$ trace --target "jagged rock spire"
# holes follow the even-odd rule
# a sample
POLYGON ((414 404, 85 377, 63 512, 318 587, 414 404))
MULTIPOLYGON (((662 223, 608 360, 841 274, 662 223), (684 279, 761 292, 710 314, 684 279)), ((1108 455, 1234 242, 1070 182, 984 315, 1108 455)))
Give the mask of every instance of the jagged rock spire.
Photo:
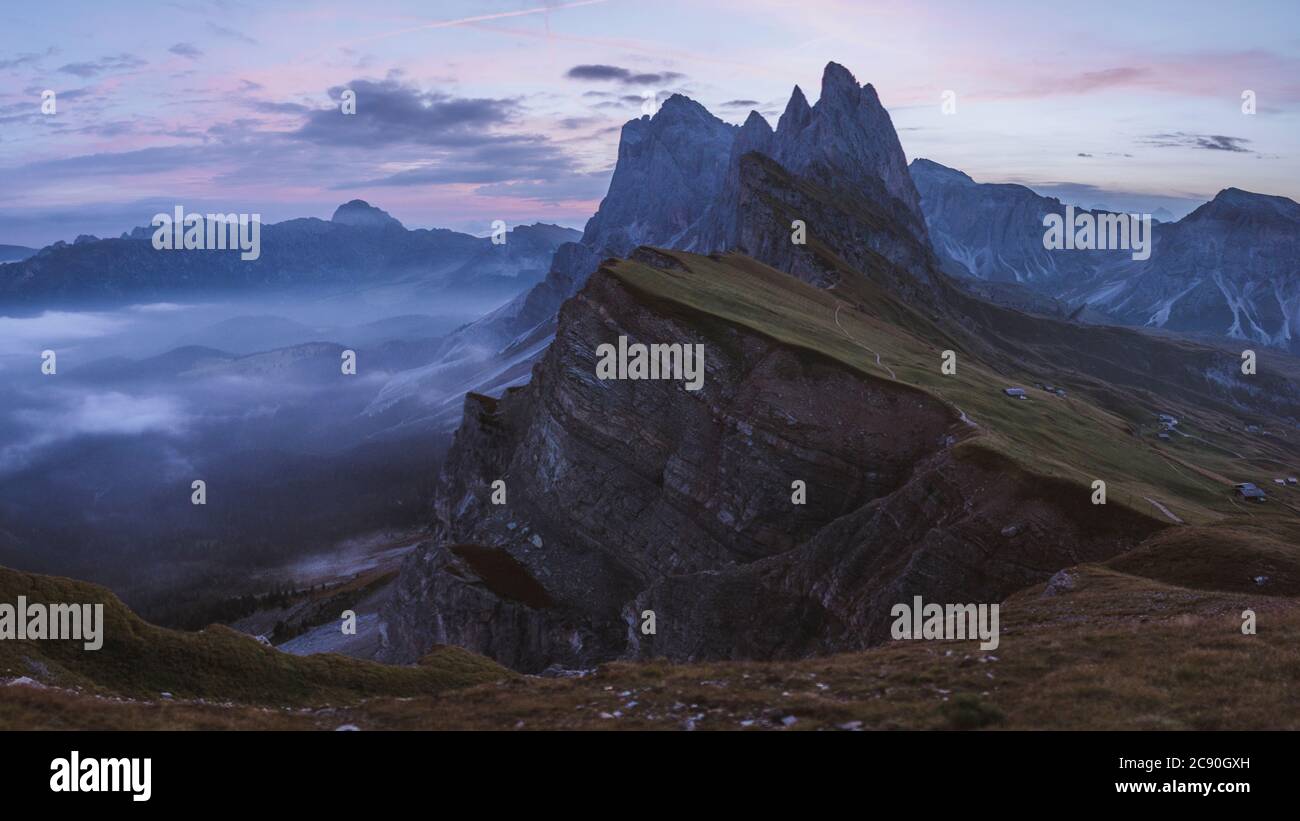
POLYGON ((812 111, 800 87, 795 85, 787 106, 778 123, 778 130, 783 133, 791 134, 799 132, 811 121, 812 111))

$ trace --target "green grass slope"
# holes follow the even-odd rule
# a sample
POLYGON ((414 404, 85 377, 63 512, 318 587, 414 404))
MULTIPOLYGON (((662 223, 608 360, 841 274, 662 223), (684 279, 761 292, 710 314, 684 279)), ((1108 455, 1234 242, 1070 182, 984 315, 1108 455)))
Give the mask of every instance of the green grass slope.
MULTIPOLYGON (((659 309, 689 310, 739 324, 777 340, 828 355, 875 379, 890 379, 919 388, 953 406, 971 420, 973 436, 960 447, 996 450, 1032 474, 1068 480, 1087 496, 1095 479, 1107 482, 1108 504, 1118 504, 1170 524, 1176 519, 1198 525, 1249 523, 1300 542, 1300 488, 1270 488, 1271 503, 1247 508, 1233 499, 1233 483, 1254 480, 1262 485, 1279 472, 1300 470, 1300 449, 1295 441, 1275 436, 1248 436, 1242 422, 1219 408, 1208 410, 1155 378, 1141 389, 1112 385, 1071 367, 1069 356, 1047 374, 1036 356, 1016 357, 963 350, 961 335, 944 329, 861 276, 846 276, 836 288, 821 290, 746 257, 734 255, 708 257, 656 249, 680 264, 665 267, 631 260, 607 262, 601 271, 617 278, 659 309), (1156 412, 1171 412, 1183 420, 1181 433, 1168 442, 1157 439, 1156 412), (954 349, 959 359, 955 376, 940 373, 941 353, 954 349), (1034 388, 1036 380, 1067 388, 1065 398, 1034 388), (1009 399, 1001 389, 1012 386, 1027 388, 1028 401, 1009 399)), ((1103 346, 1118 344, 1108 336, 1120 332, 1135 351, 1148 344, 1177 362, 1180 343, 1145 339, 1133 331, 1069 326, 1069 334, 1084 334, 1073 343, 1085 348, 1092 332, 1103 346)))

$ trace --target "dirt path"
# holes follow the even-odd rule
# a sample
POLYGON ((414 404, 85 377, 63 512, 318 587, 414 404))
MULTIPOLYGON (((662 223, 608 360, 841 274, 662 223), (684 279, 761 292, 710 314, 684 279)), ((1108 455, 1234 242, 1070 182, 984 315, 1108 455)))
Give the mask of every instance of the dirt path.
POLYGON ((874 356, 877 366, 887 371, 892 378, 897 381, 897 377, 894 371, 887 365, 882 362, 880 355, 868 346, 852 337, 840 322, 839 315, 842 305, 837 305, 834 317, 835 324, 848 339, 874 356))
POLYGON ((975 422, 958 406, 954 404, 953 406, 958 412, 962 422, 973 428, 977 428, 980 426, 975 422))
POLYGON ((1159 510, 1172 521, 1178 524, 1184 524, 1184 521, 1176 515, 1160 502, 1149 497, 1143 497, 1150 503, 1159 510))

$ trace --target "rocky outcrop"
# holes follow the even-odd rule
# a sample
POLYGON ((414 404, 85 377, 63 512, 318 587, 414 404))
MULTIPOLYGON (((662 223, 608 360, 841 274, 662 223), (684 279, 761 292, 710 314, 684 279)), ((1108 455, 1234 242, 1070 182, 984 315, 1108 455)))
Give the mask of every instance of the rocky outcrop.
MULTIPOLYGON (((1101 524, 1082 493, 1067 493, 977 449, 955 447, 969 431, 954 410, 922 391, 860 373, 818 353, 786 345, 717 317, 639 295, 605 266, 590 277, 559 265, 520 307, 539 321, 522 340, 555 333, 527 385, 509 388, 499 400, 472 394, 440 479, 433 540, 407 559, 388 616, 393 660, 411 661, 437 641, 465 646, 522 670, 583 666, 618 657, 774 658, 860 647, 884 638, 891 605, 919 594, 930 600, 994 602, 1073 563, 1109 557, 1133 545, 1160 523, 1121 511, 1101 524), (704 388, 695 393, 669 380, 602 381, 596 377, 596 347, 622 337, 633 343, 700 344, 707 351, 704 388), (655 611, 658 631, 649 637, 638 629, 643 611, 655 611), (575 288, 554 322, 544 318, 550 299, 562 298, 575 288), (791 498, 802 487, 806 504, 791 498)), ((713 198, 682 194, 686 203, 650 233, 637 208, 658 195, 640 189, 646 168, 680 162, 665 138, 708 145, 711 157, 721 156, 698 106, 678 98, 660 125, 645 120, 627 125, 615 185, 570 262, 591 265, 598 236, 615 253, 637 238, 655 235, 701 250, 735 249, 822 288, 864 275, 904 301, 938 316, 953 292, 938 268, 901 149, 875 92, 832 63, 815 107, 796 89, 775 131, 753 114, 706 176, 713 198), (807 224, 807 244, 791 243, 791 221, 807 224)), ((633 258, 669 272, 686 263, 670 255, 640 247, 633 258)))
POLYGON ((627 617, 650 608, 660 617, 656 636, 630 635, 636 655, 688 659, 711 658, 770 658, 837 652, 888 640, 892 606, 920 596, 928 602, 997 603, 1023 587, 1049 579, 1060 568, 1117 556, 1162 527, 1159 522, 1117 507, 1100 515, 1081 489, 1027 474, 1009 461, 978 446, 941 450, 921 463, 901 488, 834 521, 797 550, 725 572, 674 576, 660 580, 627 607, 627 617))
POLYGON ((461 398, 468 392, 499 394, 508 387, 524 381, 553 334, 559 305, 575 293, 605 257, 626 255, 639 245, 680 246, 684 234, 698 224, 720 192, 736 128, 712 116, 703 106, 681 95, 673 95, 652 115, 627 122, 622 129, 617 161, 608 192, 595 215, 588 221, 581 239, 557 247, 542 281, 493 312, 446 337, 431 363, 418 372, 403 374, 386 385, 367 413, 380 414, 400 404, 412 406, 408 412, 422 418, 434 418, 440 427, 455 428, 461 398))
POLYGON ((811 109, 805 110, 807 104, 797 87, 775 134, 773 158, 794 175, 806 177, 826 187, 881 202, 901 211, 899 220, 923 239, 926 231, 919 196, 907 168, 907 161, 893 125, 873 86, 860 84, 845 67, 831 61, 824 69, 819 100, 811 109))
MULTIPOLYGON (((407 559, 388 616, 393 660, 410 661, 436 642, 458 644, 525 671, 586 666, 616 657, 775 658, 860 647, 884 639, 891 605, 918 595, 936 601, 993 602, 1068 565, 1110 557, 1136 544, 1160 523, 1117 509, 1099 517, 1083 492, 1031 476, 979 447, 957 446, 968 430, 952 409, 917 389, 864 375, 822 355, 786 345, 720 319, 644 298, 603 267, 561 311, 556 339, 528 384, 496 400, 472 395, 440 480, 433 541, 407 559), (595 348, 622 336, 631 343, 676 342, 705 345, 707 369, 703 388, 695 393, 670 380, 598 380, 595 348), (640 634, 641 613, 655 611, 657 634, 640 634), (795 481, 804 483, 807 504, 794 504, 795 481), (504 481, 505 500, 491 498, 496 481, 504 481)), ((669 262, 661 252, 638 250, 640 263, 669 262)))
POLYGON ((814 537, 827 524, 905 484, 915 463, 950 445, 957 421, 952 411, 915 389, 867 377, 818 354, 789 347, 716 319, 648 308, 612 274, 600 272, 562 310, 556 339, 527 386, 496 400, 472 395, 440 481, 434 541, 407 560, 388 619, 396 659, 411 659, 435 639, 470 647, 525 670, 588 664, 630 652, 623 611, 643 591, 669 576, 718 572, 788 552, 814 537), (707 370, 702 390, 690 392, 671 380, 601 381, 595 377, 596 346, 623 336, 631 341, 704 344, 707 370), (467 572, 451 546, 471 544, 509 556, 547 596, 545 607, 502 598, 482 574, 467 572), (481 626, 499 617, 517 625, 530 640, 518 645, 515 632, 481 626), (791 503, 794 481, 816 489, 802 506, 791 503), (492 504, 492 482, 505 481, 506 504, 492 504))
POLYGON ((719 120, 698 103, 677 93, 669 97, 652 117, 647 115, 624 124, 620 139, 617 162, 608 191, 598 211, 587 224, 582 243, 604 255, 624 256, 639 245, 675 246, 677 238, 699 220, 721 189, 736 128, 719 120))
POLYGON ((879 255, 908 274, 881 284, 902 295, 935 298, 931 272, 939 265, 932 253, 918 194, 891 121, 871 85, 860 86, 845 67, 832 62, 825 67, 819 101, 811 107, 797 85, 775 131, 754 111, 733 140, 721 194, 703 219, 682 239, 684 249, 705 253, 734 249, 823 288, 833 285, 841 275, 839 259, 865 273, 883 268, 866 257, 879 255), (791 241, 796 219, 806 228, 806 245, 791 241))
POLYGON ((754 151, 741 158, 738 174, 739 190, 735 205, 737 230, 733 245, 734 249, 819 287, 832 287, 845 275, 869 277, 892 294, 914 304, 934 306, 942 299, 942 291, 934 286, 938 263, 928 246, 899 220, 900 213, 889 205, 890 200, 847 195, 804 177, 794 176, 774 160, 754 151), (806 243, 793 243, 791 228, 797 219, 806 229, 806 243))

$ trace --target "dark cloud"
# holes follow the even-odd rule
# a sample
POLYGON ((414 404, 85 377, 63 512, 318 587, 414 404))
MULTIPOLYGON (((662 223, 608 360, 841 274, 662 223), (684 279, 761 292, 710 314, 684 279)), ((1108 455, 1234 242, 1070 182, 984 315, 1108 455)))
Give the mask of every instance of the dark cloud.
POLYGON ((737 99, 722 103, 722 107, 733 108, 753 108, 759 106, 760 102, 755 100, 741 99, 737 99))
POLYGON ((631 74, 630 70, 614 66, 595 64, 575 66, 566 72, 566 76, 571 79, 610 80, 622 80, 631 74))
POLYGON ((671 83, 681 79, 684 79, 685 75, 675 72, 666 72, 634 74, 625 81, 630 84, 643 85, 658 85, 671 83))
POLYGON ((682 79, 684 75, 676 72, 666 71, 653 73, 647 72, 638 73, 626 68, 601 64, 586 64, 573 67, 566 72, 565 76, 571 79, 609 81, 615 81, 629 85, 659 85, 682 79))
POLYGON ((1175 132, 1173 133, 1155 134, 1145 138, 1142 142, 1157 147, 1193 148, 1238 153, 1256 153, 1244 146, 1250 143, 1250 139, 1220 135, 1210 135, 1175 132))
MULTIPOLYGON (((307 180, 331 186, 347 198, 366 187, 467 186, 480 195, 569 203, 599 198, 608 180, 608 171, 593 172, 569 144, 590 138, 586 131, 608 121, 598 116, 573 117, 560 123, 570 141, 521 131, 522 100, 464 98, 438 91, 427 91, 394 77, 383 80, 359 80, 328 90, 336 102, 346 87, 357 93, 357 113, 345 116, 336 103, 321 109, 296 99, 272 100, 251 82, 238 84, 234 102, 248 115, 210 124, 205 130, 173 135, 187 144, 39 160, 5 168, 6 182, 17 187, 47 185, 53 181, 93 179, 157 193, 191 190, 190 179, 201 174, 212 190, 256 180, 267 185, 296 186, 307 180), (347 169, 347 180, 340 180, 339 169, 347 169), (285 119, 297 124, 285 129, 285 119)), ((74 223, 79 233, 106 233, 103 223, 81 229, 82 222, 71 221, 61 226, 52 217, 30 227, 30 233, 64 235, 74 223)), ((127 132, 133 121, 108 118, 81 126, 102 135, 127 132)), ((146 118, 133 122, 137 132, 150 134, 173 126, 146 118)), ((28 101, 13 114, 33 118, 35 106, 28 101)), ((137 216, 124 225, 142 224, 137 216)), ((9 210, 0 202, 0 217, 9 210)), ((232 210, 257 210, 249 206, 232 210)))
MULTIPOLYGON (((514 196, 529 197, 547 190, 550 198, 571 198, 576 195, 559 193, 565 180, 582 178, 584 172, 562 144, 541 135, 504 131, 522 109, 516 99, 459 98, 435 91, 425 91, 392 77, 382 81, 356 80, 347 86, 330 89, 330 95, 338 100, 346 87, 356 93, 356 114, 345 115, 336 107, 306 111, 304 124, 290 137, 344 150, 385 147, 376 157, 371 179, 343 181, 333 187, 343 190, 366 186, 418 186, 456 184, 511 186, 514 196), (399 158, 406 169, 396 173, 380 173, 383 161, 399 158)), ((560 122, 565 129, 579 129, 598 121, 574 117, 560 122)), ((291 103, 257 103, 262 109, 290 113, 291 103)), ((588 188, 581 187, 584 200, 588 188)), ((577 182, 569 190, 579 190, 577 182)))
POLYGON ((1094 156, 1089 153, 1080 152, 1075 156, 1083 158, 1090 158, 1094 156))
POLYGON ((203 51, 191 44, 182 42, 174 45, 169 49, 170 53, 190 59, 196 59, 203 55, 203 51))
POLYGON ((309 114, 317 110, 303 104, 290 102, 258 101, 253 101, 248 104, 256 110, 264 113, 287 114, 309 114))
POLYGON ((79 77, 88 78, 107 71, 126 70, 134 69, 146 65, 148 61, 131 54, 124 53, 114 56, 103 57, 96 61, 72 63, 66 64, 58 69, 59 72, 72 74, 79 77))
POLYGON ((456 98, 437 92, 425 92, 390 79, 380 82, 357 80, 347 86, 330 89, 330 96, 338 101, 346 87, 356 93, 356 114, 344 115, 338 106, 312 111, 295 136, 314 143, 373 147, 400 143, 434 145, 455 145, 472 144, 484 140, 489 129, 510 121, 518 108, 517 100, 456 98))

